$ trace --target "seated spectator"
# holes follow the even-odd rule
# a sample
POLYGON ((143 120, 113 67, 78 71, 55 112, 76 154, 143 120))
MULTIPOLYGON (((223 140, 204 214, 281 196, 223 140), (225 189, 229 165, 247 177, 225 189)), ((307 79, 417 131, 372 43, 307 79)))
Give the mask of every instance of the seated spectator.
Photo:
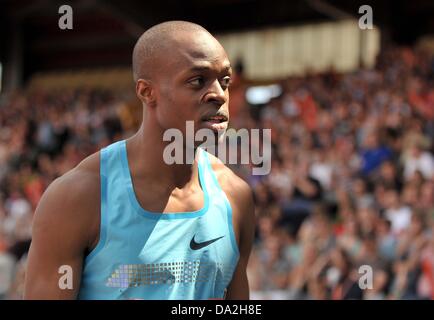
POLYGON ((392 154, 390 149, 386 146, 380 145, 378 135, 376 132, 369 132, 365 138, 363 148, 361 152, 362 164, 361 171, 363 175, 367 176, 375 170, 385 161, 391 158, 392 154))
POLYGON ((290 171, 292 187, 292 195, 290 199, 284 202, 282 212, 284 221, 292 226, 294 231, 296 232, 304 219, 310 215, 315 205, 322 197, 322 189, 319 181, 310 176, 309 171, 309 165, 306 160, 302 160, 297 163, 295 169, 290 171))
POLYGON ((410 147, 410 149, 404 157, 403 161, 404 163, 404 177, 408 180, 418 171, 422 174, 423 178, 428 179, 432 179, 434 175, 434 157, 428 152, 423 149, 425 145, 422 141, 418 140, 410 147))
POLYGON ((387 191, 386 197, 387 201, 385 211, 385 217, 391 221, 392 231, 397 235, 401 234, 410 224, 411 218, 412 213, 410 208, 402 204, 397 191, 392 189, 387 191))

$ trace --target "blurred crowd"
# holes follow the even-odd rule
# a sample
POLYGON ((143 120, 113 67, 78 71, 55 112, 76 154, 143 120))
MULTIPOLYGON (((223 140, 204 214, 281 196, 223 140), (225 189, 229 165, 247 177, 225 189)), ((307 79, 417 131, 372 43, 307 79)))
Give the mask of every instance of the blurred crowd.
POLYGON ((287 79, 281 83, 283 93, 263 107, 256 117, 240 117, 238 127, 272 128, 273 157, 271 173, 265 177, 250 176, 247 171, 242 174, 254 189, 258 222, 255 243, 249 266, 249 277, 253 298, 270 299, 434 299, 434 160, 433 156, 434 114, 434 59, 428 53, 407 48, 392 48, 382 52, 374 69, 345 74, 327 73, 287 79))
MULTIPOLYGON (((267 299, 434 299, 434 160, 433 156, 434 114, 434 60, 428 53, 407 48, 390 48, 382 52, 374 69, 342 74, 331 72, 289 78, 280 82, 283 93, 263 106, 248 106, 245 97, 246 84, 238 74, 231 90, 231 125, 235 128, 272 128, 272 168, 269 175, 253 176, 246 166, 235 167, 236 172, 252 185, 256 205, 257 227, 253 249, 248 269, 252 298, 267 299)), ((22 297, 26 258, 30 243, 33 213, 42 194, 51 181, 72 168, 87 156, 112 142, 128 137, 133 133, 140 115, 135 114, 124 94, 103 90, 78 89, 58 92, 21 92, 0 96, 0 299, 18 299, 22 297)))

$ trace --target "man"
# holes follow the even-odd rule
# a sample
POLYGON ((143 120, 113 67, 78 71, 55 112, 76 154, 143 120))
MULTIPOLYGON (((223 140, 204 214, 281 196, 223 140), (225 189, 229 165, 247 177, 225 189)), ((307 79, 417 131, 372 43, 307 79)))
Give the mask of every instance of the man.
POLYGON ((231 75, 230 63, 223 48, 213 36, 200 26, 189 22, 171 21, 154 26, 140 37, 133 51, 133 69, 137 95, 144 105, 143 123, 137 133, 129 139, 117 142, 86 158, 75 168, 52 183, 43 196, 36 210, 24 294, 26 299, 220 299, 249 299, 249 291, 246 269, 254 232, 254 207, 250 187, 226 167, 220 160, 199 148, 195 148, 194 163, 168 165, 162 156, 169 142, 163 141, 163 133, 169 129, 178 129, 186 136, 186 121, 194 121, 194 129, 206 128, 219 132, 227 126, 229 94, 228 87, 231 75), (72 283, 68 283, 69 272, 73 274, 72 283))

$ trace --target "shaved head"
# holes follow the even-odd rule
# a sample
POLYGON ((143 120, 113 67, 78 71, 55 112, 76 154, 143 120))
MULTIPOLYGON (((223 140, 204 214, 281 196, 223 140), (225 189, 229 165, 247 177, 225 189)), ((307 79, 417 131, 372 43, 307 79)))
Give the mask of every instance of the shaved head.
POLYGON ((144 32, 137 42, 133 51, 132 64, 134 81, 137 82, 138 79, 152 79, 154 73, 159 67, 161 62, 164 62, 164 54, 173 50, 173 46, 176 42, 177 35, 184 32, 191 33, 205 33, 212 37, 212 35, 203 27, 197 24, 185 21, 168 21, 154 26, 144 32))
POLYGON ((229 117, 229 88, 232 72, 229 58, 225 50, 218 40, 205 29, 199 25, 184 21, 170 21, 156 25, 144 32, 135 45, 133 53, 133 72, 136 85, 136 94, 146 111, 143 119, 145 128, 152 128, 162 134, 165 129, 177 129, 184 134, 186 133, 186 121, 194 121, 196 129, 207 128, 215 132, 227 125, 229 117), (219 115, 218 123, 214 123, 208 118, 219 115))

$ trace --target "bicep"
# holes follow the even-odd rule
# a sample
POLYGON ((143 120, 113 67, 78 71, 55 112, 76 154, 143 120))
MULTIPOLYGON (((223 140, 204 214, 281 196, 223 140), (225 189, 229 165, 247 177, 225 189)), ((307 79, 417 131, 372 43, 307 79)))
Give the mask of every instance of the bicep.
POLYGON ((24 299, 75 299, 77 294, 80 283, 83 254, 85 247, 80 219, 71 219, 73 216, 73 209, 67 195, 62 195, 62 190, 54 190, 52 186, 41 200, 35 213, 32 232, 32 243, 29 251, 26 274, 24 299))
POLYGON ((36 238, 31 245, 29 253, 26 275, 25 286, 24 299, 75 299, 77 294, 80 283, 81 271, 81 256, 70 254, 62 244, 58 245, 47 245, 36 238))

